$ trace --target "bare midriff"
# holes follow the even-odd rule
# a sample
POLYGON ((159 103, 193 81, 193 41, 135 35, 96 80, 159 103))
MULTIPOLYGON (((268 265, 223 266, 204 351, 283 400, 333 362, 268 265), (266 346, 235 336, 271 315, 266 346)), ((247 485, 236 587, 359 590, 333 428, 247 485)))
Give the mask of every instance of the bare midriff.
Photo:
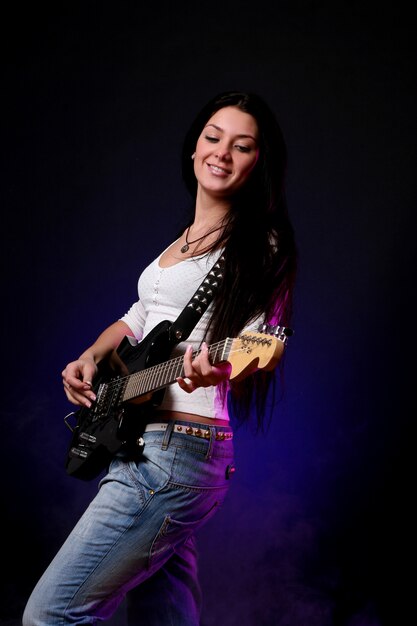
POLYGON ((159 410, 161 411, 155 411, 153 416, 155 420, 166 421, 184 421, 225 427, 230 426, 230 422, 227 420, 215 418, 211 418, 195 414, 187 413, 176 411, 159 410))

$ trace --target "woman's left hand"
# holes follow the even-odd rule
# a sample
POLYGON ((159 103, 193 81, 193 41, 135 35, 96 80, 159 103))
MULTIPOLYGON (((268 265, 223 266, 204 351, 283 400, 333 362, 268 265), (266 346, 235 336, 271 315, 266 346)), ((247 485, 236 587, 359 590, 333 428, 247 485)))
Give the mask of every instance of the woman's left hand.
POLYGON ((231 367, 231 363, 224 362, 214 366, 210 363, 207 343, 203 342, 201 349, 197 356, 193 360, 193 351, 192 346, 188 346, 184 356, 184 377, 178 377, 177 381, 180 387, 188 393, 192 393, 196 389, 200 387, 206 387, 218 385, 221 382, 226 380, 230 377, 231 367))

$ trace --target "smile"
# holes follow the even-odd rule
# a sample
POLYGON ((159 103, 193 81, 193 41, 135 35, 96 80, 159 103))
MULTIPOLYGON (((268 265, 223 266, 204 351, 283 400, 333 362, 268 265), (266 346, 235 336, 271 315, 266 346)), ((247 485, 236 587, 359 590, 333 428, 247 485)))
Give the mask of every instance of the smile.
POLYGON ((210 164, 208 164, 208 166, 211 172, 216 175, 228 175, 230 172, 227 170, 218 166, 210 164))

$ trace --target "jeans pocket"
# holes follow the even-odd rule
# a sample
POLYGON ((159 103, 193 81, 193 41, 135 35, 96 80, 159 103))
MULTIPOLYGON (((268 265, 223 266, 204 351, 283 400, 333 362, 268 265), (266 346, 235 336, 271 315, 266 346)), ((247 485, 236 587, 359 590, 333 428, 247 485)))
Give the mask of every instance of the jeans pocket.
POLYGON ((127 468, 134 482, 147 494, 153 494, 158 492, 165 488, 171 477, 172 471, 172 466, 175 455, 175 449, 170 449, 166 451, 161 451, 160 447, 148 446, 147 450, 138 461, 131 461, 127 464, 127 468))
POLYGON ((176 547, 186 541, 190 535, 209 520, 216 512, 223 499, 222 496, 212 504, 211 507, 196 519, 183 521, 174 518, 171 514, 167 514, 151 546, 149 557, 149 567, 160 567, 167 561, 174 552, 176 547))

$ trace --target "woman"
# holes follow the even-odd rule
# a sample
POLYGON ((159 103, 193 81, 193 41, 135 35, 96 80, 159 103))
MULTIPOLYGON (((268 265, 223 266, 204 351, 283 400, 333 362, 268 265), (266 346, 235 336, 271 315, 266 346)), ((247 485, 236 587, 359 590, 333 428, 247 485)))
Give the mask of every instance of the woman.
POLYGON ((218 95, 200 112, 186 136, 183 149, 183 178, 194 200, 194 216, 182 233, 143 273, 139 280, 139 299, 122 318, 107 328, 89 348, 63 370, 64 389, 69 402, 90 408, 96 398, 92 384, 99 363, 108 359, 126 334, 142 341, 161 320, 175 321, 214 262, 222 255, 224 259, 223 277, 213 301, 185 342, 178 345, 175 352, 183 355, 184 376, 168 388, 161 402, 147 418, 142 432, 143 453, 136 456, 122 449, 114 458, 96 496, 33 591, 24 613, 24 626, 48 624, 89 623, 110 617, 129 590, 145 582, 147 602, 143 610, 143 623, 150 626, 171 624, 189 626, 199 624, 200 594, 196 572, 195 530, 208 520, 225 498, 233 465, 232 431, 227 410, 230 399, 238 420, 245 421, 253 410, 258 427, 262 426, 266 395, 273 375, 259 371, 238 384, 228 382, 231 366, 227 363, 211 364, 207 344, 238 334, 245 328, 256 328, 262 320, 288 325, 295 270, 295 245, 284 197, 286 150, 280 127, 264 101, 252 94, 229 92, 218 95))

